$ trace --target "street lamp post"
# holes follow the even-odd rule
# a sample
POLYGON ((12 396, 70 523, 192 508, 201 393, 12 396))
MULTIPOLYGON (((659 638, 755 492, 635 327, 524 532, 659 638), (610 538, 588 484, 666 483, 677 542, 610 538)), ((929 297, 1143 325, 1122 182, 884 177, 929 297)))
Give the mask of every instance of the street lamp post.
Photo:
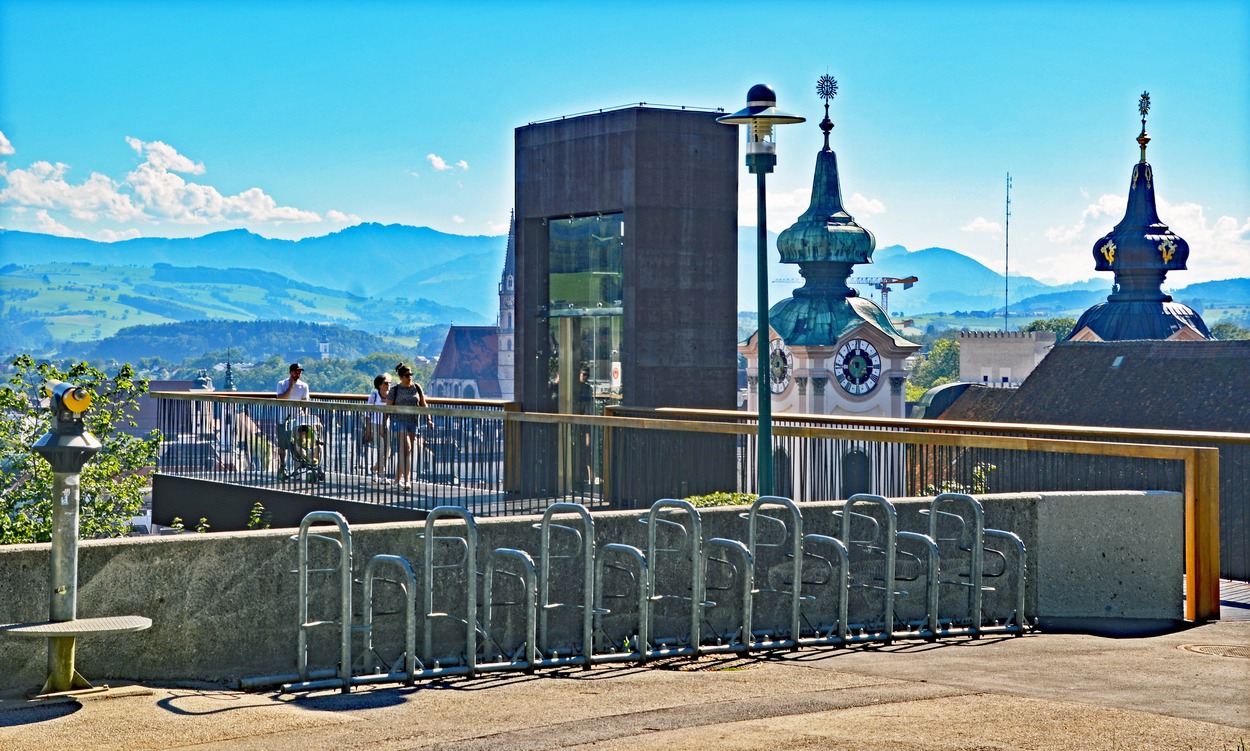
POLYGON ((747 106, 735 113, 717 118, 720 123, 748 126, 746 136, 746 164, 750 172, 756 175, 757 195, 757 297, 758 310, 757 363, 758 423, 757 467, 757 488, 760 495, 772 495, 774 490, 772 438, 771 391, 768 370, 769 346, 769 320, 765 176, 773 170, 776 162, 774 126, 804 122, 805 118, 786 113, 776 108, 776 94, 770 86, 758 83, 747 93, 747 106))

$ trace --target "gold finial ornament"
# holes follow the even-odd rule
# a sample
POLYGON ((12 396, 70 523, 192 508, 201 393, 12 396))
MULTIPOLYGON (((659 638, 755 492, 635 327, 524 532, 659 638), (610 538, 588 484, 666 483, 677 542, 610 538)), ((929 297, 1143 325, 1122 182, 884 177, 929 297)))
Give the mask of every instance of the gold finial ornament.
POLYGON ((1170 263, 1175 254, 1177 247, 1171 237, 1166 237, 1163 242, 1158 245, 1158 250, 1160 251, 1162 258, 1165 263, 1170 263))
POLYGON ((1139 112, 1141 116, 1142 128, 1141 132, 1136 139, 1140 146, 1141 150, 1141 154, 1140 163, 1146 163, 1146 147, 1151 139, 1146 132, 1146 117, 1149 111, 1151 102, 1149 92, 1144 90, 1139 99, 1139 112))
POLYGON ((1100 250, 1102 254, 1108 263, 1109 264, 1114 264, 1115 258, 1115 253, 1117 249, 1113 241, 1108 241, 1100 250))
POLYGON ((819 125, 824 134, 824 151, 830 151, 829 140, 830 133, 834 126, 829 116, 829 103, 837 95, 838 85, 835 78, 828 73, 818 78, 816 90, 819 96, 824 99, 825 117, 819 125))

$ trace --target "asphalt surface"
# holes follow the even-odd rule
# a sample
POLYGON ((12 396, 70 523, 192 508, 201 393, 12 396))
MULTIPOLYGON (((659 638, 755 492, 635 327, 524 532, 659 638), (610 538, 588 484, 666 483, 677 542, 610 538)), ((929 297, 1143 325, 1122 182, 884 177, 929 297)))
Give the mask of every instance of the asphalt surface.
POLYGON ((44 749, 98 751, 164 749, 367 749, 373 751, 432 748, 494 751, 556 749, 910 749, 976 751, 995 749, 1250 749, 1250 621, 1223 621, 1155 637, 1114 639, 1084 635, 1030 634, 1023 637, 789 652, 777 655, 670 661, 656 667, 597 667, 592 670, 545 671, 535 676, 507 674, 405 687, 394 686, 300 695, 237 691, 215 686, 117 686, 101 697, 35 703, 12 693, 0 699, 0 750, 44 749))

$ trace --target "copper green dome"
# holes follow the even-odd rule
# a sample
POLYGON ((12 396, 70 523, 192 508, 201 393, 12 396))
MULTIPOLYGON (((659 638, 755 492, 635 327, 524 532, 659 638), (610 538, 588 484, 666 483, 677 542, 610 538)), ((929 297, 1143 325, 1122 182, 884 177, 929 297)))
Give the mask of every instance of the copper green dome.
POLYGON ((844 336, 866 323, 882 331, 901 347, 915 347, 894 326, 885 312, 870 300, 858 297, 804 296, 795 295, 774 305, 769 313, 771 326, 790 346, 831 346, 844 336))
POLYGON ((779 235, 777 245, 782 263, 836 262, 852 264, 870 263, 876 240, 871 232, 859 226, 842 205, 836 153, 827 148, 818 153, 809 208, 794 224, 779 235))

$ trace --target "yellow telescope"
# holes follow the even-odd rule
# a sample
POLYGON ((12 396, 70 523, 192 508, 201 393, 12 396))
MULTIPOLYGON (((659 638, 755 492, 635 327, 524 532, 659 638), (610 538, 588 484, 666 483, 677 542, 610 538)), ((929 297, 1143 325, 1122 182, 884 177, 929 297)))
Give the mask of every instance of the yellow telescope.
POLYGON ((52 399, 65 409, 78 414, 85 412, 90 406, 92 399, 92 394, 87 388, 51 378, 45 385, 44 390, 52 399))

